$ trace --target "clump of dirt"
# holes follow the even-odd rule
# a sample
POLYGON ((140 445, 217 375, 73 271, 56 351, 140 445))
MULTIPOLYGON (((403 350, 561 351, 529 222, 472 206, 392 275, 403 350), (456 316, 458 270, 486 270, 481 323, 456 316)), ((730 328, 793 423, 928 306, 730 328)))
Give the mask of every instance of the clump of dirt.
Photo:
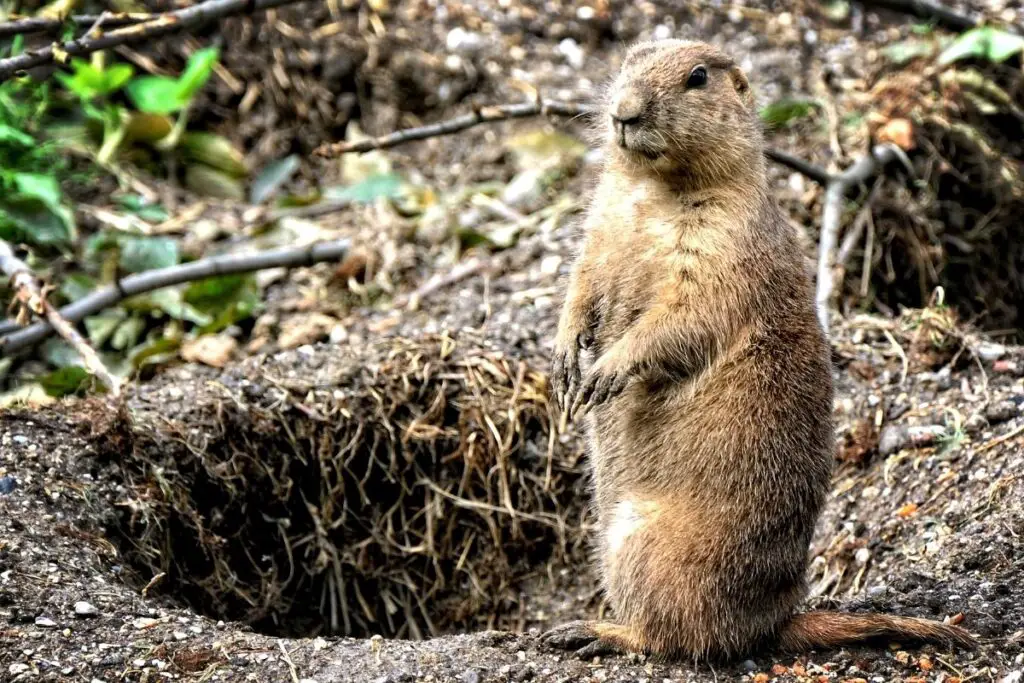
POLYGON ((581 554, 583 493, 576 458, 555 447, 556 426, 549 417, 546 380, 533 364, 469 337, 429 335, 412 340, 394 337, 341 355, 325 348, 250 360, 229 377, 158 384, 143 391, 128 412, 111 419, 96 439, 98 454, 111 460, 126 490, 118 494, 114 536, 141 583, 165 573, 159 588, 179 596, 200 613, 249 624, 267 633, 306 635, 328 633, 416 638, 503 625, 520 609, 519 584, 551 562, 581 554))

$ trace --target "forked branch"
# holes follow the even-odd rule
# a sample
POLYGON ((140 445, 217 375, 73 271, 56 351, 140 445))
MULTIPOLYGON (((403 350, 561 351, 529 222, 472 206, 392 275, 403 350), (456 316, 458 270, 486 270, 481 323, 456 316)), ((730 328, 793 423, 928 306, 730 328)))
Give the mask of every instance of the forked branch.
POLYGON ((69 343, 79 355, 88 371, 106 386, 115 397, 120 394, 121 382, 105 366, 96 352, 73 326, 48 301, 42 287, 29 267, 15 255, 14 251, 6 241, 0 240, 0 268, 10 279, 10 285, 16 296, 11 306, 22 308, 17 317, 25 317, 29 314, 34 315, 45 321, 39 324, 50 330, 55 331, 69 343))
MULTIPOLYGON (((181 265, 148 271, 124 278, 114 284, 101 288, 59 310, 59 317, 70 323, 76 323, 88 316, 115 305, 127 298, 165 287, 217 276, 246 273, 277 267, 300 267, 343 258, 348 252, 349 240, 336 240, 299 247, 292 247, 247 254, 234 254, 212 257, 181 265)), ((11 353, 42 341, 56 330, 49 324, 44 322, 25 327, 4 323, 0 333, 10 332, 0 338, 0 356, 11 353)))

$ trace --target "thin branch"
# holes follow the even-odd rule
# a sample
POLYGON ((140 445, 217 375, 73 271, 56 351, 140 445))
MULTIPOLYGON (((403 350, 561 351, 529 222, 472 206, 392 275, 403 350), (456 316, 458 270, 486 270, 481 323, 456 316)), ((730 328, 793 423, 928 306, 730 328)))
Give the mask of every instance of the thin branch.
MULTIPOLYGON (((819 250, 817 292, 818 315, 824 329, 828 330, 828 302, 834 286, 833 267, 844 198, 892 161, 899 160, 912 171, 905 154, 894 145, 880 145, 841 174, 833 175, 822 168, 778 150, 765 150, 769 159, 794 170, 825 186, 825 194, 819 250)), ((409 142, 453 134, 481 124, 548 114, 575 116, 594 113, 598 110, 592 105, 537 98, 534 102, 490 106, 478 109, 471 113, 436 123, 394 132, 388 135, 351 142, 342 142, 322 145, 314 153, 325 157, 389 148, 409 142)), ((435 276, 399 305, 417 306, 421 298, 435 291, 488 268, 491 264, 481 261, 471 261, 447 275, 435 276)))
POLYGON ((45 320, 40 326, 55 331, 69 343, 80 356, 87 370, 104 384, 116 398, 120 393, 121 387, 120 380, 113 376, 103 363, 96 352, 71 324, 50 304, 34 274, 23 261, 19 259, 6 241, 0 240, 0 268, 10 279, 10 285, 14 291, 16 299, 24 309, 45 320))
MULTIPOLYGON (((391 148, 405 143, 454 134, 482 124, 543 115, 555 115, 572 117, 594 115, 599 111, 594 105, 554 100, 539 99, 533 102, 487 106, 470 113, 435 123, 394 132, 383 136, 351 142, 342 142, 320 145, 313 154, 324 157, 334 157, 349 153, 362 153, 367 151, 391 148)), ((798 172, 823 185, 827 184, 832 178, 825 169, 778 150, 770 149, 765 152, 769 159, 798 172)))
POLYGON ((877 7, 911 15, 923 20, 932 21, 946 29, 958 32, 962 32, 980 26, 983 20, 978 16, 961 13, 948 7, 941 3, 930 0, 861 0, 861 4, 867 7, 877 7))
POLYGON ((846 170, 834 178, 827 184, 824 198, 818 252, 816 303, 820 322, 824 330, 829 330, 829 303, 834 286, 833 268, 835 261, 835 253, 840 229, 843 204, 847 194, 878 173, 894 160, 902 160, 905 156, 899 148, 890 144, 875 146, 870 153, 859 159, 846 170))
POLYGON ((295 3, 302 0, 208 0, 200 4, 158 15, 153 20, 114 30, 96 37, 83 36, 58 46, 53 45, 34 50, 28 50, 21 54, 0 61, 0 82, 29 69, 48 64, 55 61, 64 62, 67 56, 79 56, 122 45, 160 37, 232 15, 258 11, 295 3))
POLYGON ((365 139, 353 142, 341 142, 322 145, 313 152, 318 156, 331 157, 353 152, 359 153, 377 149, 385 149, 409 142, 454 134, 481 124, 545 115, 553 115, 574 117, 594 114, 598 110, 591 105, 562 101, 539 99, 531 102, 486 106, 476 109, 471 113, 429 125, 397 131, 380 137, 365 139))
MULTIPOLYGON (((66 27, 83 26, 92 26, 97 22, 101 15, 76 15, 68 18, 34 17, 19 17, 0 24, 0 38, 7 38, 17 35, 23 35, 46 32, 56 33, 66 27)), ((103 24, 109 28, 113 28, 133 25, 161 18, 162 13, 109 13, 103 24)))
POLYGON ((480 273, 497 264, 497 259, 486 259, 479 257, 474 257, 452 268, 449 272, 436 274, 410 294, 395 301, 395 308, 406 308, 411 311, 417 310, 422 300, 428 296, 440 290, 458 283, 465 279, 480 273))
POLYGON ((824 186, 829 184, 833 177, 824 169, 811 163, 779 150, 771 149, 766 149, 765 154, 768 159, 797 172, 807 177, 824 186))
MULTIPOLYGON (((246 273, 277 267, 305 267, 321 262, 337 260, 345 256, 349 248, 349 240, 336 240, 299 247, 291 247, 246 254, 231 254, 208 258, 181 265, 148 271, 123 278, 114 284, 102 288, 62 308, 59 313, 67 322, 76 323, 88 316, 115 305, 130 297, 165 287, 217 276, 246 273)), ((0 338, 0 357, 40 342, 55 331, 45 322, 20 329, 0 338)))

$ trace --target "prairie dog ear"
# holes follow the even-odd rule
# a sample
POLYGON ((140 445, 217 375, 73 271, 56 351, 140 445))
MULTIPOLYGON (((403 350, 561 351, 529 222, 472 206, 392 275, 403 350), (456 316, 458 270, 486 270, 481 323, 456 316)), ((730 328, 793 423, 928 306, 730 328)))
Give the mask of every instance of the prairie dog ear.
POLYGON ((740 96, 744 104, 748 107, 754 105, 754 100, 748 80, 742 69, 736 65, 732 65, 729 69, 729 75, 735 89, 740 96))

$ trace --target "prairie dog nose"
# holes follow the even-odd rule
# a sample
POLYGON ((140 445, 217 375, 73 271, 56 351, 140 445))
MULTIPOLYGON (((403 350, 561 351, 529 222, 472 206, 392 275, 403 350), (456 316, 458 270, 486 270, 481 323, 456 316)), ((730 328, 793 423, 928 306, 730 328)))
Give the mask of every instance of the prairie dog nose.
POLYGON ((643 102, 639 96, 631 89, 622 92, 617 95, 611 104, 610 111, 610 116, 616 124, 625 125, 634 124, 640 119, 643 109, 643 102))

